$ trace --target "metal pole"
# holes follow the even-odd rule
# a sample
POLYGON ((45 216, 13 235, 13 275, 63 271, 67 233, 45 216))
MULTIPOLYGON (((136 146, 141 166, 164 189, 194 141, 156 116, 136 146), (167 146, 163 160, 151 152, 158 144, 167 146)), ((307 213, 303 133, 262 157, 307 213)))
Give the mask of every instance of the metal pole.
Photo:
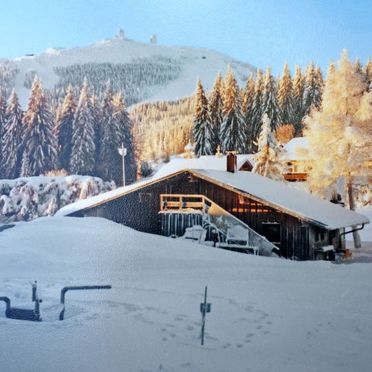
POLYGON ((205 320, 207 305, 207 285, 205 288, 204 301, 204 305, 202 315, 202 322, 201 339, 201 345, 204 345, 204 338, 205 324, 205 320))
POLYGON ((124 145, 122 142, 122 168, 123 182, 123 186, 125 186, 125 154, 124 145))

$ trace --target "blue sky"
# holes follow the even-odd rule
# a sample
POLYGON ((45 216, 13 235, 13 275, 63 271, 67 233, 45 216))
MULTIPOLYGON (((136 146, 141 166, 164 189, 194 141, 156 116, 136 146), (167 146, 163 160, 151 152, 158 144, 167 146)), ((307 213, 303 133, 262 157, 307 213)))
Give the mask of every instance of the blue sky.
POLYGON ((236 58, 262 68, 270 65, 276 74, 282 71, 283 62, 288 62, 293 72, 296 62, 302 66, 313 60, 325 70, 330 60, 338 59, 342 49, 347 48, 352 58, 359 57, 363 63, 372 55, 372 0, 322 0, 256 0, 172 0, 18 0, 0 0, 2 6, 0 26, 0 57, 12 58, 29 53, 38 53, 52 46, 72 47, 86 45, 100 39, 112 37, 121 26, 129 38, 142 41, 148 41, 150 34, 157 33, 159 44, 170 45, 189 45, 215 49, 236 58))

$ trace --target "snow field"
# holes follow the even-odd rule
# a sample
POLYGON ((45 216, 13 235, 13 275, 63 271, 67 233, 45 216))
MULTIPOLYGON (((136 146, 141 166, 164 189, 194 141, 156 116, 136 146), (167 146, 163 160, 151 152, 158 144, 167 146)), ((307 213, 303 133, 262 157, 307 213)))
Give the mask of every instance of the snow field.
POLYGON ((95 218, 48 217, 25 223, 17 223, 16 227, 0 233, 0 295, 10 296, 14 306, 32 307, 29 281, 37 279, 43 300, 41 307, 43 323, 35 323, 6 319, 0 310, 0 360, 3 371, 255 371, 368 371, 372 360, 371 351, 372 327, 372 264, 337 265, 327 262, 297 262, 238 254, 179 240, 144 234, 106 220, 95 218), (112 284, 112 291, 67 292, 65 322, 58 321, 60 290, 64 285, 112 284), (204 285, 208 285, 208 301, 212 303, 212 312, 207 315, 205 348, 199 345, 200 321, 199 303, 203 301, 204 285))

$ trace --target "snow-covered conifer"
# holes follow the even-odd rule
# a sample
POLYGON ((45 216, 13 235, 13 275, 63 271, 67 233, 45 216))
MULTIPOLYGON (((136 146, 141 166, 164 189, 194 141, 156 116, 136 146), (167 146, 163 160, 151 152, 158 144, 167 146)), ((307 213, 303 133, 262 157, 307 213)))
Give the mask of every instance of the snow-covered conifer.
POLYGON ((261 131, 258 140, 258 151, 255 155, 255 164, 252 170, 252 172, 256 173, 269 178, 276 180, 283 180, 282 150, 281 146, 278 145, 275 137, 271 130, 271 125, 270 120, 267 114, 264 114, 262 122, 261 131))
POLYGON ((0 91, 0 179, 3 178, 4 170, 4 162, 1 160, 3 159, 2 154, 2 146, 3 138, 5 130, 6 110, 6 101, 2 91, 0 91))
POLYGON ((76 110, 73 123, 72 148, 70 163, 70 168, 71 172, 76 174, 91 175, 93 174, 95 165, 95 154, 94 131, 94 116, 90 94, 87 79, 84 79, 83 85, 81 90, 78 104, 76 110))
POLYGON ((197 83, 197 88, 195 100, 195 108, 193 128, 193 134, 195 142, 195 153, 197 156, 206 155, 211 155, 212 151, 213 143, 215 138, 214 129, 212 125, 211 119, 209 111, 208 102, 202 84, 199 79, 197 83))
POLYGON ((367 80, 368 89, 371 90, 372 90, 372 85, 371 87, 372 81, 372 60, 370 59, 369 59, 366 64, 364 68, 365 73, 367 80))
POLYGON ((304 89, 303 102, 303 106, 304 110, 303 112, 305 116, 309 114, 312 109, 320 109, 322 99, 323 81, 320 69, 315 67, 313 63, 312 63, 307 67, 306 72, 304 89))
MULTIPOLYGON (((118 139, 117 146, 123 144, 127 151, 127 155, 125 157, 125 175, 126 185, 135 181, 137 172, 135 152, 133 134, 133 125, 126 110, 124 98, 121 91, 113 96, 113 120, 118 130, 118 139)), ((120 172, 117 172, 113 179, 119 184, 119 177, 121 181, 121 176, 120 172)), ((116 169, 120 169, 120 166, 116 169)))
POLYGON ((254 109, 255 87, 255 82, 252 75, 248 79, 246 85, 243 98, 242 110, 244 118, 245 125, 246 131, 245 135, 246 137, 245 141, 246 143, 246 152, 250 152, 253 150, 255 138, 254 127, 254 109))
POLYGON ((252 120, 251 131, 251 135, 252 139, 250 152, 254 150, 256 146, 254 144, 257 139, 260 132, 263 111, 262 110, 263 94, 264 86, 263 77, 261 72, 258 68, 256 75, 255 84, 255 88, 253 104, 252 120))
POLYGON ((279 81, 278 98, 278 104, 280 109, 281 115, 281 122, 284 124, 293 124, 291 121, 293 117, 294 104, 293 99, 293 95, 292 80, 288 66, 287 62, 284 66, 282 77, 279 81))
POLYGON ((4 126, 4 129, 2 145, 2 158, 7 160, 3 162, 2 170, 4 178, 17 178, 20 174, 21 170, 23 147, 23 139, 24 127, 22 120, 23 113, 19 104, 17 95, 13 89, 8 104, 6 114, 7 119, 4 126))
POLYGON ((302 75, 300 67, 297 64, 295 70, 295 75, 293 81, 293 108, 292 117, 290 121, 293 125, 295 129, 295 135, 298 136, 302 133, 303 126, 302 121, 304 114, 303 98, 304 90, 304 79, 302 75))
POLYGON ((69 171, 70 160, 71 156, 72 146, 72 129, 74 117, 76 106, 73 89, 72 85, 69 85, 60 111, 56 120, 55 132, 58 140, 59 163, 59 167, 69 171))
MULTIPOLYGON (((354 65, 349 60, 346 52, 343 52, 338 69, 331 65, 328 74, 324 90, 321 111, 313 111, 306 120, 307 128, 306 133, 309 143, 309 158, 313 164, 309 176, 311 191, 329 199, 341 180, 345 184, 344 196, 348 195, 349 207, 354 210, 354 187, 357 179, 368 173, 368 159, 370 155, 372 139, 370 130, 371 120, 369 102, 370 98, 366 92, 366 83, 362 75, 356 71, 354 65)), ((355 246, 361 246, 356 233, 354 239, 355 246)))
POLYGON ((221 75, 222 74, 218 74, 213 87, 209 101, 209 108, 213 134, 213 139, 211 145, 211 153, 214 155, 220 142, 219 134, 223 116, 222 117, 223 105, 223 81, 221 75))
POLYGON ((264 87, 262 99, 262 113, 267 115, 271 121, 271 129, 274 130, 282 123, 280 111, 278 104, 277 95, 277 88, 276 83, 271 73, 271 69, 268 68, 265 76, 264 83, 264 87))
POLYGON ((223 111, 223 120, 220 133, 222 151, 236 151, 239 153, 244 152, 246 147, 245 136, 245 128, 244 119, 241 112, 241 108, 240 91, 232 70, 229 68, 226 76, 224 104, 223 111))
POLYGON ((57 159, 56 144, 56 139, 53 132, 53 121, 51 113, 39 79, 36 76, 32 85, 31 94, 28 105, 28 108, 23 117, 24 129, 24 142, 22 163, 21 172, 21 176, 33 176, 42 174, 55 168, 57 159))
POLYGON ((98 176, 106 180, 113 180, 113 174, 118 172, 118 169, 110 165, 119 157, 117 147, 118 149, 118 130, 115 122, 113 119, 113 95, 114 95, 110 79, 106 84, 106 88, 103 97, 101 108, 101 113, 96 135, 97 142, 96 143, 96 152, 98 156, 96 163, 96 171, 98 176))
MULTIPOLYGON (((91 96, 91 100, 93 115, 94 140, 95 146, 95 167, 98 167, 100 149, 101 141, 103 133, 103 125, 102 120, 103 122, 102 104, 100 100, 94 92, 93 92, 91 96)), ((98 170, 96 173, 99 174, 98 170)))

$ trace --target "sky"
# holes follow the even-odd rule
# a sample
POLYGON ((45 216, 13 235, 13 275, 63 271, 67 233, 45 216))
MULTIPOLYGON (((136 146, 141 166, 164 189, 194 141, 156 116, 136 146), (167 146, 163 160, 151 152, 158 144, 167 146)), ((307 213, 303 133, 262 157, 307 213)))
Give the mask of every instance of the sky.
POLYGON ((372 0, 256 0, 97 0, 0 0, 1 9, 0 34, 0 58, 14 58, 30 53, 39 53, 50 47, 67 47, 84 46, 115 35, 119 28, 123 28, 127 37, 131 39, 147 42, 152 34, 157 34, 159 45, 184 45, 214 49, 260 68, 271 67, 276 75, 282 71, 283 65, 286 61, 293 72, 296 63, 303 67, 312 60, 326 70, 329 62, 338 59, 343 48, 348 49, 351 58, 359 57, 363 64, 372 54, 372 0))

